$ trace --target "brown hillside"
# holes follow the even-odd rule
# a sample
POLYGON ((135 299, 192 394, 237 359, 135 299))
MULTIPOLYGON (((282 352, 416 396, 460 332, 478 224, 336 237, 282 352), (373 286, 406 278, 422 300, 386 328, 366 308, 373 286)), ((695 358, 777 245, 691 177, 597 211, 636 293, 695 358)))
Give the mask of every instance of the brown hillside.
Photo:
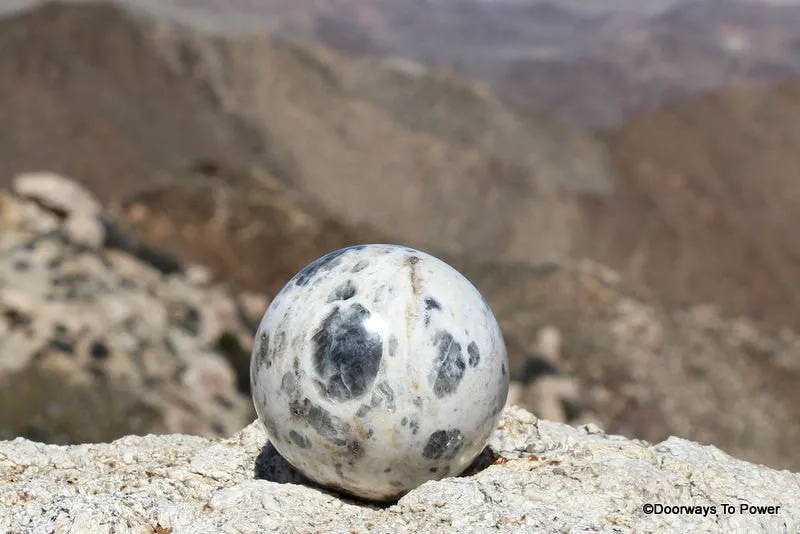
POLYGON ((210 268, 218 281, 229 283, 237 289, 273 295, 303 266, 329 251, 357 244, 391 241, 370 228, 345 224, 331 217, 325 210, 263 171, 256 169, 246 170, 210 160, 202 160, 188 167, 161 173, 159 179, 147 189, 113 204, 110 211, 147 243, 167 250, 177 256, 210 268))
POLYGON ((183 164, 203 156, 223 155, 235 159, 244 155, 242 136, 235 135, 227 121, 193 89, 189 81, 176 75, 154 54, 148 53, 144 29, 117 8, 106 5, 87 7, 47 5, 0 21, 0 128, 7 133, 0 143, 0 176, 7 180, 18 172, 36 169, 47 169, 80 178, 103 198, 136 190, 145 178, 160 168, 183 164))
POLYGON ((590 199, 585 202, 585 232, 577 249, 621 270, 631 280, 644 283, 671 302, 718 302, 727 313, 748 315, 778 326, 800 324, 800 242, 797 238, 800 215, 800 84, 788 84, 765 90, 731 90, 667 108, 634 121, 606 136, 618 182, 616 194, 608 199, 590 199))
POLYGON ((166 0, 162 3, 208 8, 217 20, 239 13, 284 39, 312 40, 356 57, 405 57, 430 67, 443 68, 487 83, 501 95, 522 106, 542 109, 582 129, 614 128, 627 119, 682 99, 733 85, 763 86, 800 77, 797 55, 800 38, 800 7, 794 2, 735 0, 674 1, 655 10, 652 0, 636 2, 545 1, 417 0, 257 0, 166 0))
POLYGON ((265 38, 223 40, 175 30, 158 35, 158 49, 183 74, 192 76, 230 112, 260 134, 270 152, 272 174, 320 200, 338 218, 356 224, 369 224, 410 244, 484 256, 534 261, 569 249, 576 213, 570 189, 604 190, 608 183, 603 154, 595 143, 574 133, 555 132, 564 143, 541 142, 549 136, 550 123, 518 120, 490 94, 462 82, 448 82, 445 77, 409 83, 408 107, 398 108, 376 96, 381 91, 398 91, 396 76, 386 74, 368 79, 366 71, 322 48, 308 45, 272 44, 265 38), (442 112, 435 104, 459 101, 459 114, 442 112), (193 51, 191 66, 181 59, 186 50, 193 51), (510 153, 504 147, 526 147, 510 153), (441 117, 434 125, 426 116, 441 117), (457 130, 466 134, 456 139, 457 130))
POLYGON ((587 408, 596 413, 602 427, 616 433, 657 441, 675 435, 718 446, 732 455, 773 466, 798 470, 800 459, 795 444, 800 437, 800 337, 788 330, 779 337, 767 336, 746 321, 725 320, 712 308, 698 306, 679 311, 663 305, 648 292, 620 280, 616 274, 590 262, 545 264, 538 266, 482 264, 450 258, 453 264, 473 278, 499 317, 511 355, 534 345, 536 333, 543 325, 555 325, 563 335, 561 371, 578 377, 587 408))
POLYGON ((577 214, 571 190, 604 191, 609 184, 603 153, 596 142, 541 117, 517 117, 486 90, 447 76, 432 74, 417 76, 345 60, 319 47, 273 43, 262 35, 220 37, 110 5, 47 5, 0 21, 0 103, 0 127, 15 134, 0 144, 0 175, 12 176, 16 171, 46 168, 79 178, 105 199, 138 190, 159 169, 180 167, 202 158, 219 159, 247 169, 253 165, 320 200, 336 218, 356 224, 369 224, 408 243, 488 257, 535 260, 568 251, 577 214))

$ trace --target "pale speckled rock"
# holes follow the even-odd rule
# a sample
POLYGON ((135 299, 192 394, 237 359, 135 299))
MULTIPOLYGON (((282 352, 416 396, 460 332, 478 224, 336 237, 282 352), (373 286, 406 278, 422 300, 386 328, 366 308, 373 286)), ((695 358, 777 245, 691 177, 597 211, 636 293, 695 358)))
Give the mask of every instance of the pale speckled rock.
POLYGON ((482 450, 505 404, 509 381, 508 364, 503 337, 491 309, 474 286, 451 266, 426 253, 402 246, 379 244, 356 246, 334 251, 312 262, 296 274, 274 298, 257 331, 251 366, 252 393, 258 415, 275 438, 274 446, 297 468, 318 482, 371 500, 390 500, 424 482, 463 471, 482 450))
POLYGON ((73 183, 56 175, 38 174, 20 176, 14 185, 26 198, 0 190, 0 389, 0 435, 12 437, 24 431, 48 439, 111 439, 107 432, 51 435, 44 418, 25 425, 22 411, 33 405, 46 414, 62 409, 63 400, 56 395, 52 401, 33 384, 10 391, 8 385, 19 381, 19 373, 32 369, 31 379, 42 370, 53 372, 59 381, 90 391, 108 383, 109 391, 123 388, 128 408, 105 415, 119 420, 110 422, 86 412, 81 417, 89 427, 94 416, 100 425, 118 426, 131 433, 126 410, 135 406, 156 417, 135 432, 182 432, 211 436, 230 435, 254 417, 251 400, 237 390, 237 379, 230 364, 213 348, 224 331, 238 335, 243 346, 249 348, 253 335, 238 317, 236 298, 220 287, 197 287, 180 273, 166 274, 124 250, 106 248, 98 228, 101 214, 95 198, 73 183))
POLYGON ((255 477, 255 464, 268 436, 257 422, 230 439, 213 441, 183 435, 127 437, 111 443, 63 447, 44 445, 21 439, 0 443, 0 531, 26 534, 93 532, 197 534, 275 532, 385 533, 582 532, 751 532, 794 533, 800 529, 800 475, 735 460, 713 447, 673 438, 655 445, 604 434, 598 428, 576 428, 540 420, 518 408, 507 409, 489 443, 502 453, 492 465, 470 476, 427 482, 388 507, 379 507, 353 501, 306 484, 273 482, 288 473, 276 473, 272 481, 255 477), (644 504, 716 507, 715 513, 644 514, 644 504), (780 507, 775 513, 739 513, 740 503, 780 507), (724 513, 721 504, 734 505, 736 513, 724 513))
POLYGON ((65 235, 73 244, 90 248, 97 249, 103 245, 105 234, 102 224, 98 218, 101 208, 99 201, 88 191, 74 181, 54 173, 46 172, 22 173, 14 178, 13 188, 14 192, 21 197, 33 200, 63 219, 61 226, 65 235))
POLYGON ((583 423, 592 419, 591 414, 583 405, 584 396, 581 385, 576 378, 560 373, 562 336, 559 330, 551 325, 546 325, 538 330, 536 341, 518 376, 519 380, 512 381, 509 386, 509 394, 505 406, 520 405, 532 410, 542 418, 552 421, 568 423, 583 423), (579 421, 572 420, 566 406, 571 406, 577 413, 579 421))
POLYGON ((93 249, 98 249, 102 247, 105 239, 105 233, 102 225, 98 218, 94 215, 80 214, 76 214, 69 217, 65 222, 63 226, 64 232, 67 237, 73 244, 93 249))
POLYGON ((75 214, 96 215, 101 211, 101 205, 95 197, 78 183, 60 175, 49 172, 30 172, 15 176, 13 184, 13 191, 21 197, 34 199, 49 208, 64 213, 68 216, 75 214))

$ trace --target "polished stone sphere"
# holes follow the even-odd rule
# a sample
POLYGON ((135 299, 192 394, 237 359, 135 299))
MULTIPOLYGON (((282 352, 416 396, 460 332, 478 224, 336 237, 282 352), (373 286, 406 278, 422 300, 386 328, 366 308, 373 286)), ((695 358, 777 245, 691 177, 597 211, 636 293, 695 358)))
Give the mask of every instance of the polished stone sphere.
POLYGON ((251 388, 256 410, 278 452, 292 465, 318 484, 368 500, 391 501, 428 480, 460 475, 484 448, 505 404, 509 381, 507 356, 500 328, 491 310, 476 288, 460 273, 442 261, 419 250, 393 245, 363 245, 338 250, 321 257, 298 272, 275 297, 262 319, 255 338, 251 362, 251 388))

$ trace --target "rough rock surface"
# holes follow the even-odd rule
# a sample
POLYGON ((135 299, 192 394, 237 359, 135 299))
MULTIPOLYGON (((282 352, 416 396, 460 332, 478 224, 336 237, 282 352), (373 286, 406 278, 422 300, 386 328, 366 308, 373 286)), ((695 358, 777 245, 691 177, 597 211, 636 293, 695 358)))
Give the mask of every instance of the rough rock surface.
POLYGON ((129 433, 180 432, 212 436, 232 434, 253 417, 249 399, 237 390, 236 375, 225 358, 213 349, 221 335, 227 332, 250 338, 236 314, 236 303, 223 289, 194 286, 188 280, 179 261, 127 238, 102 213, 96 198, 75 183, 55 174, 37 173, 16 177, 15 192, 0 192, 0 437, 28 436, 53 443, 110 440, 129 433))
POLYGON ((228 440, 210 440, 182 435, 126 437, 109 444, 91 444, 66 447, 42 444, 20 439, 0 444, 0 531, 20 533, 116 532, 120 533, 347 532, 587 532, 797 532, 800 527, 800 474, 778 471, 733 459, 717 449, 674 437, 656 445, 605 434, 592 424, 578 429, 541 420, 516 407, 507 410, 489 444, 495 453, 469 475, 423 484, 387 508, 353 501, 307 484, 265 445, 268 436, 257 422, 228 440), (717 508, 707 513, 644 514, 644 504, 717 508), (740 504, 775 507, 771 513, 740 513, 740 504), (724 513, 722 504, 735 506, 735 513, 724 513))

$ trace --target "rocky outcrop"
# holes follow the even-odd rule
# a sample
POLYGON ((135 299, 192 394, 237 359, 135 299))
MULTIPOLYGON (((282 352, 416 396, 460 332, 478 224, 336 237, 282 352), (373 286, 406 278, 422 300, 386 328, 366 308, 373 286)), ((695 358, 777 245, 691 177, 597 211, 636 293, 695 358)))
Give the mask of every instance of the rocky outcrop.
POLYGON ((181 435, 126 437, 111 443, 61 447, 17 439, 0 445, 0 531, 30 534, 102 531, 137 533, 287 532, 476 533, 497 530, 503 532, 797 532, 800 527, 800 475, 737 461, 713 447, 673 438, 655 445, 606 434, 593 425, 575 428, 538 419, 518 407, 507 410, 492 438, 484 462, 474 466, 468 475, 424 484, 388 507, 356 502, 314 486, 293 471, 267 442, 268 437, 257 421, 230 439, 214 440, 181 435), (655 513, 645 514, 646 505, 656 505, 655 513), (659 507, 684 507, 665 513, 659 507))
POLYGON ((224 337, 234 337, 247 347, 251 335, 240 315, 239 302, 221 287, 204 287, 202 268, 186 269, 180 260, 128 238, 101 210, 99 202, 87 191, 64 177, 48 173, 30 173, 16 177, 13 192, 0 192, 0 437, 26 436, 57 443, 109 440, 130 433, 179 432, 211 436, 230 435, 253 417, 249 398, 237 390, 237 376, 228 361, 215 348, 224 337))
POLYGON ((761 329, 748 319, 727 317, 712 306, 668 307, 643 288, 625 282, 618 274, 590 261, 554 263, 532 267, 496 264, 492 265, 450 263, 475 280, 500 321, 510 356, 512 378, 530 384, 518 401, 541 416, 546 405, 536 398, 544 383, 548 389, 558 383, 567 412, 580 407, 584 413, 577 418, 567 417, 570 422, 594 421, 612 432, 657 442, 673 435, 716 446, 737 457, 775 467, 799 470, 800 456, 795 445, 800 437, 800 335, 788 328, 775 335, 761 329), (561 341, 557 353, 546 348, 540 337, 561 341), (568 375, 577 379, 578 401, 572 396, 576 387, 561 379, 568 375), (540 335, 556 327, 559 336, 540 335))
POLYGON ((612 194, 605 197, 587 196, 582 202, 582 230, 576 234, 576 251, 620 272, 627 281, 651 288, 661 301, 672 304, 715 302, 725 314, 749 316, 776 331, 783 327, 800 328, 800 284, 800 244, 795 236, 800 219, 800 183, 797 178, 800 156, 793 148, 800 143, 800 84, 794 81, 779 85, 749 89, 739 87, 704 95, 640 116, 603 136, 608 148, 617 186, 612 194))

